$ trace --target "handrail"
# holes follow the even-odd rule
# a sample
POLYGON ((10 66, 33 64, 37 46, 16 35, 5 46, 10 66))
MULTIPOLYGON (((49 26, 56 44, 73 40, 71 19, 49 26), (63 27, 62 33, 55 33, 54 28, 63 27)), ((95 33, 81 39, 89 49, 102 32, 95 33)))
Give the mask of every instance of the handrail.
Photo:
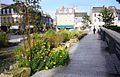
POLYGON ((113 63, 114 63, 117 70, 120 75, 120 33, 114 31, 109 29, 107 29, 103 27, 101 27, 100 30, 101 39, 107 43, 109 50, 111 57, 112 55, 113 63))

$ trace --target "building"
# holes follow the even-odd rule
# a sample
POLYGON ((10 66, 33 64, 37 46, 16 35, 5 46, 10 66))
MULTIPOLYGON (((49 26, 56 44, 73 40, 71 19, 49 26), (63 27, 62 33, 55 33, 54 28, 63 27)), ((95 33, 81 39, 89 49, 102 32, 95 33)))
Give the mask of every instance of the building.
MULTIPOLYGON (((97 28, 100 26, 104 25, 104 22, 103 22, 101 17, 99 16, 101 11, 103 8, 104 7, 93 7, 91 11, 91 16, 90 14, 92 25, 95 26, 97 28)), ((112 25, 120 25, 120 10, 118 8, 117 10, 115 6, 109 6, 108 9, 110 9, 113 13, 114 18, 115 17, 112 23, 112 25)))
POLYGON ((53 28, 53 21, 52 17, 48 14, 44 12, 43 11, 41 17, 41 21, 46 27, 47 28, 53 28))
POLYGON ((110 9, 113 13, 114 19, 112 25, 116 25, 120 26, 120 9, 118 9, 114 6, 109 6, 108 9, 110 9))
MULTIPOLYGON (((20 15, 10 6, 12 5, 6 5, 8 6, 3 6, 3 7, 0 12, 1 20, 1 26, 10 26, 14 24, 14 25, 18 25, 18 20, 20 17, 20 15)), ((5 5, 5 4, 4 3, 4 5, 5 5)))
POLYGON ((56 28, 59 29, 74 29, 80 26, 81 25, 78 26, 76 25, 82 21, 82 17, 85 15, 87 15, 87 13, 85 12, 80 12, 80 11, 77 7, 71 8, 66 8, 63 6, 57 10, 56 13, 56 28))
POLYGON ((83 21, 83 17, 86 16, 87 16, 87 12, 75 12, 75 26, 74 27, 75 29, 79 29, 83 26, 84 26, 82 22, 83 21))
POLYGON ((73 29, 75 24, 75 18, 74 20, 75 14, 74 15, 75 11, 73 8, 64 8, 64 6, 61 7, 61 8, 56 11, 56 18, 57 28, 60 29, 73 29))
POLYGON ((101 11, 103 8, 104 7, 93 7, 91 13, 90 18, 91 16, 92 28, 95 26, 97 28, 100 26, 104 25, 104 22, 103 22, 101 17, 99 16, 101 11))
MULTIPOLYGON (((0 15, 1 13, 1 9, 8 6, 9 5, 4 4, 0 4, 0 15)), ((1 14, 0 16, 0 27, 1 25, 1 14)))
POLYGON ((0 29, 4 31, 7 31, 10 27, 11 26, 15 25, 14 26, 15 30, 17 28, 18 30, 19 26, 18 28, 18 23, 20 16, 15 10, 16 9, 13 9, 12 5, 1 4, 0 15, 0 19, 1 23, 0 21, 1 25, 0 23, 0 29), (16 25, 17 25, 17 26, 16 27, 16 25))
MULTIPOLYGON (((1 16, 0 20, 1 18, 1 26, 11 26, 10 29, 19 29, 20 27, 19 25, 20 23, 19 24, 20 18, 22 22, 25 18, 23 14, 21 16, 12 6, 16 5, 14 6, 20 5, 20 4, 13 4, 9 5, 3 4, 1 5, 2 7, 0 13, 0 18, 1 16)), ((45 23, 45 25, 48 29, 50 27, 51 28, 53 24, 53 20, 49 14, 44 13, 40 12, 41 14, 40 20, 38 21, 41 21, 44 25, 45 23)), ((30 28, 34 28, 33 27, 30 23, 30 28)), ((22 7, 23 6, 24 8, 24 4, 21 4, 22 7)), ((23 28, 25 28, 24 26, 23 28)))

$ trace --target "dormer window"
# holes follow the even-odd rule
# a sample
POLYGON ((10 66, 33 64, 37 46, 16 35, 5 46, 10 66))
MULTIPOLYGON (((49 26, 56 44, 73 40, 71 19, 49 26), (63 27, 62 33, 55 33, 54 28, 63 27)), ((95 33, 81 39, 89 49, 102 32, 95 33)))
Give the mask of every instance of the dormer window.
POLYGON ((13 8, 12 10, 11 8, 11 13, 14 14, 13 8))
POLYGON ((5 9, 3 9, 3 14, 5 14, 5 9))
POLYGON ((7 9, 7 14, 9 14, 9 9, 7 9))
POLYGON ((9 14, 11 14, 11 9, 9 9, 9 14))

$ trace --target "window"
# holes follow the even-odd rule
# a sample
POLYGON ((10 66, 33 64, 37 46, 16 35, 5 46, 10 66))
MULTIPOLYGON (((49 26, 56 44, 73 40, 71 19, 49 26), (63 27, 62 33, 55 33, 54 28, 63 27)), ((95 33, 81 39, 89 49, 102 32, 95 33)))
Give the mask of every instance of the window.
POLYGON ((16 17, 16 20, 18 20, 18 17, 16 17))
POLYGON ((5 23, 6 22, 6 18, 4 16, 3 22, 5 23))
POLYGON ((18 21, 15 22, 18 24, 18 21))
POLYGON ((5 14, 7 14, 7 9, 5 9, 5 14))
POLYGON ((14 24, 14 18, 12 16, 12 21, 14 24))
POLYGON ((12 10, 11 8, 11 13, 14 14, 13 8, 12 10))
POLYGON ((12 17, 10 17, 10 21, 12 24, 12 17))
POLYGON ((5 14, 9 14, 9 9, 7 9, 7 13, 5 14))
POLYGON ((96 19, 94 19, 94 22, 96 22, 96 19))
POLYGON ((2 10, 0 8, 0 14, 2 14, 2 10))
POLYGON ((3 17, 1 17, 1 23, 3 23, 3 17))
POLYGON ((96 17, 96 14, 94 14, 94 17, 96 17))
POLYGON ((102 19, 99 19, 99 22, 102 22, 102 19))
POLYGON ((9 14, 11 14, 11 9, 9 9, 9 14))
POLYGON ((10 17, 8 17, 8 22, 10 22, 10 17))
POLYGON ((5 14, 5 9, 3 9, 3 14, 5 14))
POLYGON ((16 23, 18 23, 18 17, 16 17, 16 23))

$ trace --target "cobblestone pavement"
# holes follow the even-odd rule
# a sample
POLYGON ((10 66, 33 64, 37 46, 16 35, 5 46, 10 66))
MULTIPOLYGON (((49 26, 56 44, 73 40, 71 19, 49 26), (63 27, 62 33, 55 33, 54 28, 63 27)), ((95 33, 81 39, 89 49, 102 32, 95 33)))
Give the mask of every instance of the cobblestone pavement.
POLYGON ((120 77, 117 73, 115 68, 111 61, 111 58, 107 50, 105 50, 105 45, 106 47, 105 43, 100 40, 100 36, 96 34, 95 35, 91 33, 89 33, 89 34, 82 39, 81 39, 79 43, 78 43, 74 46, 71 48, 70 53, 71 60, 68 66, 66 66, 50 70, 46 71, 45 70, 43 71, 38 72, 34 75, 31 77, 120 77))

